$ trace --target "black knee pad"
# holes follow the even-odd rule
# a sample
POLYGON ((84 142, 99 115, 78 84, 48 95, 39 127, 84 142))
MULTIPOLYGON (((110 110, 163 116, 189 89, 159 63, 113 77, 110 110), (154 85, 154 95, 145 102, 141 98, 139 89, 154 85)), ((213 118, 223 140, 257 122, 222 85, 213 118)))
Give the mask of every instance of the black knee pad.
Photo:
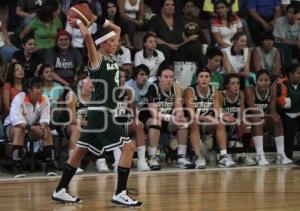
POLYGON ((153 129, 160 130, 161 128, 161 126, 159 125, 149 125, 148 127, 149 129, 153 129))

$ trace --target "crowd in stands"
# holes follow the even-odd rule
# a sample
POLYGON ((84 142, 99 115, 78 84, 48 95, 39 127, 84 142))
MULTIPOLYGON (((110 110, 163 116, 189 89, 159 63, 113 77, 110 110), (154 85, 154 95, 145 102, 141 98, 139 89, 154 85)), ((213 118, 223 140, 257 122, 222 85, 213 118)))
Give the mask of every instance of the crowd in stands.
MULTIPOLYGON (((161 170, 161 160, 159 156, 163 151, 169 155, 177 148, 177 156, 172 157, 180 168, 206 168, 208 160, 207 153, 215 150, 217 154, 217 166, 222 167, 233 167, 238 164, 266 166, 270 164, 264 153, 264 135, 269 130, 275 142, 277 153, 275 160, 278 165, 292 164, 295 140, 300 129, 300 0, 154 0, 82 0, 17 0, 8 2, 8 19, 1 17, 0 23, 1 113, 5 142, 12 144, 12 152, 7 155, 13 164, 13 172, 16 177, 24 176, 22 160, 26 155, 26 141, 32 140, 41 142, 45 166, 45 174, 49 176, 56 175, 54 142, 51 131, 56 130, 63 131, 68 142, 68 153, 71 154, 80 136, 80 127, 86 126, 86 113, 93 91, 93 83, 88 76, 88 58, 83 36, 78 28, 73 28, 67 21, 68 11, 73 4, 87 2, 95 16, 103 16, 108 20, 121 27, 122 31, 117 53, 111 57, 116 61, 120 69, 120 94, 115 111, 117 121, 123 124, 136 142, 137 160, 137 171, 161 170), (256 154, 254 159, 247 153, 248 149, 232 157, 227 149, 240 145, 254 146, 256 154), (252 135, 247 143, 243 143, 247 133, 252 135)), ((109 171, 105 154, 94 158, 99 173, 109 171)), ((91 35, 103 30, 102 26, 93 23, 88 27, 91 35)), ((115 168, 121 154, 120 150, 114 150, 113 155, 115 168)), ((76 173, 83 173, 86 165, 82 165, 76 173)))

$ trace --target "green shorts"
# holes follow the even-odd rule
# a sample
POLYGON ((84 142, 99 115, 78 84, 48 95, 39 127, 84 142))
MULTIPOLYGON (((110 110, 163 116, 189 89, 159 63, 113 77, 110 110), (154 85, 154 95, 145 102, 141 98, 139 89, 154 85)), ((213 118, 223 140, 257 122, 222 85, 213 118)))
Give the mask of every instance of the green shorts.
POLYGON ((121 148, 124 144, 132 142, 131 140, 125 132, 124 128, 120 125, 116 124, 114 121, 112 113, 109 111, 104 109, 102 110, 92 110, 88 109, 87 115, 87 119, 88 125, 84 127, 81 133, 81 136, 77 144, 78 147, 85 148, 97 156, 101 155, 105 151, 111 151, 117 148, 121 148))

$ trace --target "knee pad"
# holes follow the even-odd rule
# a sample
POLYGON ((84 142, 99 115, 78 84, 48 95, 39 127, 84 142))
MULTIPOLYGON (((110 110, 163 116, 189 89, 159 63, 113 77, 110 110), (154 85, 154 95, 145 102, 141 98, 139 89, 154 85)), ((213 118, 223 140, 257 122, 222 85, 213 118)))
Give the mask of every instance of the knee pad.
POLYGON ((153 129, 160 130, 161 128, 161 126, 159 125, 149 125, 148 127, 149 129, 153 129))

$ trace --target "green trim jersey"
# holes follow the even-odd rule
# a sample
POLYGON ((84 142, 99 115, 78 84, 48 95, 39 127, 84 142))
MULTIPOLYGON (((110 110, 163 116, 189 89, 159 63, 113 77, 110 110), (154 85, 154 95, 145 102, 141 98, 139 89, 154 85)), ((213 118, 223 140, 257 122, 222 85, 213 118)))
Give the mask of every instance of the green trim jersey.
POLYGON ((257 88, 255 85, 254 90, 254 101, 255 107, 259 109, 265 113, 269 113, 270 109, 271 97, 271 92, 269 87, 266 94, 264 97, 261 97, 257 90, 257 88))
POLYGON ((116 107, 116 103, 113 96, 114 95, 116 96, 117 92, 116 87, 120 86, 119 85, 119 68, 116 62, 112 59, 102 55, 98 65, 94 68, 90 68, 90 65, 88 70, 89 72, 89 76, 95 88, 95 90, 92 95, 90 104, 95 106, 103 106, 108 107, 113 109, 116 107))
POLYGON ((198 89, 198 84, 195 84, 189 87, 193 92, 194 94, 195 112, 197 114, 205 116, 208 115, 214 115, 214 110, 213 112, 214 106, 214 90, 211 85, 208 88, 208 92, 207 96, 203 96, 200 92, 199 87, 198 89))
POLYGON ((233 101, 228 98, 226 90, 221 92, 223 101, 222 106, 223 113, 224 112, 229 113, 233 115, 234 118, 238 118, 240 112, 241 100, 241 96, 240 91, 234 100, 233 101))

